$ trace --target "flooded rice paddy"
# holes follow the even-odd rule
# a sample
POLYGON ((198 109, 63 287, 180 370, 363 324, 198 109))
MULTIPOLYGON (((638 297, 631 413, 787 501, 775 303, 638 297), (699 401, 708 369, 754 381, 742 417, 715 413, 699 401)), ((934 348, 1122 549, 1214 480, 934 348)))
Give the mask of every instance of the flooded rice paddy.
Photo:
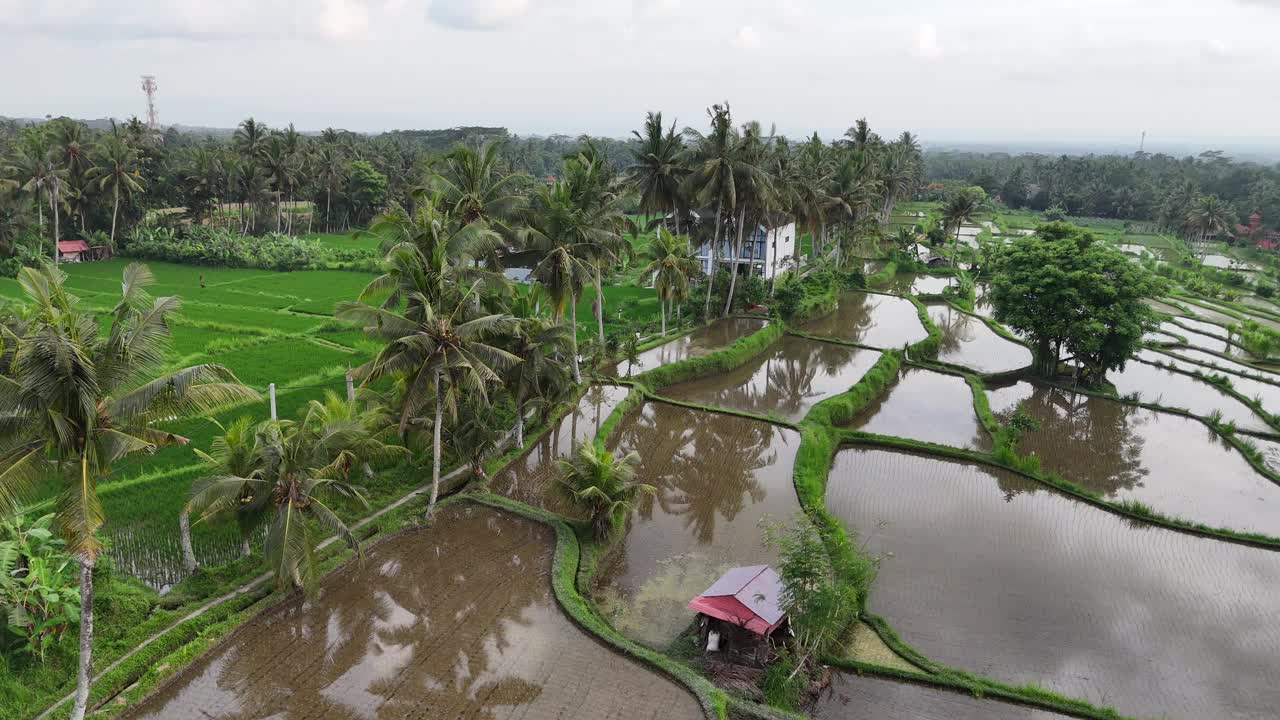
POLYGON ((1280 382, 1280 373, 1273 372, 1238 361, 1225 358, 1202 350, 1191 348, 1180 348, 1170 351, 1176 355, 1197 362, 1205 364, 1210 364, 1229 371, 1247 376, 1280 382))
POLYGON ((1224 339, 1191 330, 1174 323, 1166 321, 1160 324, 1159 331, 1184 338, 1191 346, 1211 351, 1231 354, 1235 347, 1224 339))
POLYGON ((641 373, 663 365, 703 355, 726 346, 763 328, 768 322, 758 318, 733 317, 720 319, 669 342, 642 352, 634 362, 623 361, 614 366, 603 369, 605 374, 617 377, 624 377, 641 373))
POLYGON ((592 440, 605 420, 629 393, 629 388, 613 385, 596 385, 588 388, 574 411, 563 418, 519 458, 508 465, 489 481, 492 492, 572 517, 576 512, 555 489, 556 461, 569 456, 580 443, 592 440))
POLYGON ((729 567, 776 562, 776 555, 762 546, 759 522, 766 514, 778 522, 788 522, 800 509, 793 485, 793 460, 800 441, 799 433, 758 421, 697 411, 661 403, 648 403, 623 421, 611 445, 619 451, 637 450, 642 461, 636 480, 656 487, 657 496, 643 499, 633 514, 622 548, 599 573, 597 598, 605 616, 626 636, 657 648, 667 646, 695 617, 685 604, 710 585, 729 567))
POLYGON ((893 385, 859 414, 849 426, 853 429, 873 433, 909 438, 959 447, 987 450, 991 445, 990 436, 979 422, 974 408, 972 391, 964 377, 911 367, 903 370, 893 385))
POLYGON ((1280 536, 1280 487, 1253 469, 1241 453, 1198 420, 1021 381, 1008 387, 987 390, 991 410, 1003 422, 1020 406, 1041 424, 1040 430, 1024 434, 1018 446, 1020 454, 1036 454, 1044 468, 1115 501, 1136 500, 1165 515, 1221 527, 1280 536))
POLYGON ((1154 310, 1158 312, 1176 316, 1177 315, 1182 315, 1183 311, 1179 308, 1158 300, 1148 298, 1144 299, 1144 303, 1154 310))
POLYGON ((1187 535, 1127 520, 1005 472, 971 464, 874 449, 850 448, 839 451, 827 486, 826 507, 860 535, 856 541, 883 558, 868 606, 886 617, 904 640, 932 659, 1013 683, 1031 682, 1135 716, 1181 718, 1273 718, 1280 701, 1280 623, 1280 553, 1187 535))
POLYGON ((752 360, 728 372, 672 385, 659 392, 664 396, 683 401, 761 414, 771 414, 798 422, 817 402, 849 390, 879 358, 880 352, 791 336, 784 336, 752 360))
POLYGON ((1145 350, 1139 353, 1138 358, 1151 362, 1162 362, 1190 372, 1198 372, 1208 376, 1213 375, 1226 376, 1229 380, 1234 390, 1247 398, 1259 401, 1265 410, 1274 413, 1280 412, 1280 386, 1252 378, 1219 371, 1191 362, 1174 357, 1167 353, 1145 350))
MULTIPOLYGON (((1212 322, 1205 320, 1190 318, 1185 316, 1176 318, 1178 323, 1194 331, 1205 334, 1224 338, 1228 336, 1229 332, 1225 326, 1216 322, 1212 322)), ((1232 319, 1231 322, 1237 322, 1232 319)))
POLYGON ((1273 429, 1254 413, 1250 407, 1220 391, 1212 385, 1202 380, 1136 360, 1127 361, 1123 371, 1111 371, 1106 375, 1121 396, 1128 396, 1136 392, 1141 401, 1162 406, 1187 410, 1194 414, 1207 418, 1216 411, 1221 413, 1223 421, 1234 423, 1238 429, 1257 432, 1272 433, 1273 429))
POLYGON ((904 298, 887 295, 861 292, 847 292, 840 295, 838 307, 832 313, 809 322, 804 327, 805 331, 819 336, 852 342, 878 348, 894 348, 915 343, 927 337, 927 333, 919 318, 916 307, 911 301, 904 298))
POLYGON ((931 321, 941 330, 942 338, 938 360, 968 368, 984 374, 1008 372, 1029 366, 1032 362, 1032 355, 1030 350, 999 335, 986 325, 981 318, 960 311, 945 303, 929 303, 927 308, 931 321))
POLYGON ((555 533, 541 524, 480 506, 455 506, 442 510, 432 527, 394 536, 370 548, 363 563, 354 563, 325 579, 316 602, 294 599, 246 624, 127 714, 133 719, 372 718, 697 718, 704 717, 693 695, 680 685, 609 649, 575 626, 557 605, 549 581, 555 533))
POLYGON ((898 295, 914 294, 919 295, 937 295, 954 283, 954 278, 949 276, 938 276, 920 273, 898 273, 883 289, 888 292, 898 295))
POLYGON ((838 671, 833 675, 831 687, 824 690, 813 713, 814 720, 885 720, 891 718, 919 720, 1066 720, 1068 716, 992 699, 975 698, 971 694, 920 684, 838 671))

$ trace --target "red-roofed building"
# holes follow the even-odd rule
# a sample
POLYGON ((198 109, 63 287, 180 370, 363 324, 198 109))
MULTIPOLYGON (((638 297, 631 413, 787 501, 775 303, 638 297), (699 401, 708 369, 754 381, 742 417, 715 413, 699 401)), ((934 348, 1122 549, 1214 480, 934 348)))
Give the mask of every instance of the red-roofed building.
MULTIPOLYGON (((731 568, 700 595, 690 600, 687 607, 699 613, 700 640, 709 651, 746 652, 759 656, 760 640, 767 639, 786 624, 786 616, 780 606, 783 589, 779 575, 767 565, 731 568)), ((768 650, 767 642, 763 649, 768 650)))
POLYGON ((60 262, 76 262, 108 259, 113 256, 109 246, 91 246, 84 240, 61 240, 57 242, 58 250, 58 258, 60 262))
POLYGON ((1262 219, 1260 213, 1254 212, 1248 216, 1248 225, 1235 225, 1235 236, 1245 244, 1251 244, 1260 249, 1274 251, 1280 248, 1280 232, 1262 226, 1262 219))

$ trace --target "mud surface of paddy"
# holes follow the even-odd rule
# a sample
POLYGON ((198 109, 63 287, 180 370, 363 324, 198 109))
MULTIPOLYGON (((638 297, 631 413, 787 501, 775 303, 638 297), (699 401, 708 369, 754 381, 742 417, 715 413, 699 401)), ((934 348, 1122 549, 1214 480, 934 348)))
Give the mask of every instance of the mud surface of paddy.
POLYGON ((987 390, 991 409, 1003 423, 1019 405, 1040 422, 1040 430, 1024 434, 1018 448, 1021 454, 1036 454, 1045 469, 1095 491, 1111 501, 1138 500, 1164 515, 1222 527, 1280 536, 1280 487, 1253 469, 1244 456, 1200 421, 1059 389, 1020 382, 1004 388, 987 390))
POLYGON ((943 362, 962 366, 985 374, 1012 371, 1029 366, 1032 361, 1031 351, 1024 346, 1010 341, 994 332, 978 317, 959 311, 945 303, 929 303, 927 309, 931 320, 941 331, 942 337, 938 359, 943 362))
POLYGON ((800 510, 793 483, 793 460, 801 438, 796 432, 761 422, 650 402, 624 420, 611 444, 618 451, 636 450, 642 461, 636 480, 656 487, 656 496, 644 499, 633 513, 622 547, 598 573, 596 595, 605 616, 626 636, 657 648, 667 646, 695 617, 685 604, 708 587, 729 567, 776 562, 776 555, 762 546, 760 519, 766 515, 779 522, 789 522, 800 510))
POLYGON ((1203 417, 1208 417, 1216 411, 1221 413, 1223 421, 1232 422, 1238 429, 1268 433, 1275 432, 1245 404, 1225 394, 1206 381, 1132 359, 1127 362, 1123 371, 1109 371, 1107 377, 1122 397, 1137 393, 1140 401, 1172 408, 1184 409, 1203 417))
POLYGON ((762 319, 733 317, 720 319, 671 341, 640 353, 635 362, 628 363, 624 360, 616 365, 604 369, 604 374, 619 377, 635 375, 663 365, 703 355, 726 346, 763 328, 768 322, 762 319))
POLYGON ((964 377, 911 367, 903 370, 893 385, 859 414, 849 426, 855 430, 915 439, 958 447, 986 450, 991 446, 990 436, 980 424, 974 408, 972 392, 964 377))
POLYGON ((130 718, 247 720, 251 718, 293 719, 506 718, 702 718, 699 705, 687 689, 612 651, 576 627, 558 607, 549 582, 555 533, 539 523, 485 508, 470 506, 443 509, 432 528, 397 535, 371 548, 362 564, 352 564, 325 579, 317 601, 292 600, 245 625, 125 715, 130 718))
POLYGON ((849 448, 839 451, 827 486, 826 507, 859 534, 857 542, 883 558, 870 597, 869 609, 885 616, 904 640, 934 660, 1013 683, 1034 682, 1061 693, 1112 706, 1128 716, 1182 718, 1273 718, 1280 701, 1280 592, 1280 553, 1182 534, 1133 522, 1057 493, 1018 476, 982 466, 875 449, 849 448))
POLYGON ((908 299, 886 295, 860 292, 841 293, 838 306, 833 312, 809 322, 803 328, 814 335, 853 342, 877 348, 896 348, 917 342, 927 337, 927 332, 921 323, 915 305, 908 299))
POLYGON ((832 683, 820 696, 813 714, 814 720, 886 720, 892 718, 919 720, 1067 720, 1067 716, 992 699, 976 698, 969 694, 914 683, 897 681, 866 675, 838 671, 833 674, 832 683))
POLYGON ((660 390, 659 394, 673 399, 765 415, 769 414, 795 421, 802 419, 817 402, 849 390, 880 357, 878 352, 791 336, 784 336, 752 360, 729 372, 679 383, 660 390))
POLYGON ((602 424, 612 411, 629 393, 629 388, 615 385, 596 385, 589 387, 578 403, 576 410, 563 418, 519 458, 494 475, 490 482, 490 488, 496 494, 503 495, 537 507, 541 507, 571 517, 577 513, 555 489, 556 460, 568 457, 580 443, 593 439, 602 424))

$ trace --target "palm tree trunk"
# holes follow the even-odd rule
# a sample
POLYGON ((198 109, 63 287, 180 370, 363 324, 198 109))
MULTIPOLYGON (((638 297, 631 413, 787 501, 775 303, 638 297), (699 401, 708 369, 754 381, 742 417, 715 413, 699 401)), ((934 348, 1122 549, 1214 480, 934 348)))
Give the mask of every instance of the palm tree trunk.
POLYGON ((115 245, 115 238, 117 222, 119 201, 119 185, 117 184, 114 191, 114 197, 113 212, 110 238, 113 249, 115 245))
POLYGON ((576 302, 577 298, 571 296, 570 311, 571 321, 570 332, 572 341, 571 352, 572 371, 575 384, 579 384, 582 382, 579 364, 579 354, 577 336, 576 311, 576 302))
POLYGON ((523 448, 524 442, 524 404, 522 400, 517 399, 517 413, 515 421, 515 444, 516 448, 523 448))
POLYGON ((431 515, 438 499, 441 461, 441 434, 444 405, 440 394, 441 386, 441 373, 438 368, 434 373, 435 414, 433 432, 433 456, 432 487, 431 494, 427 510, 427 516, 431 515))
POLYGON ((738 213, 736 241, 732 251, 730 266, 730 283, 727 297, 722 316, 727 316, 732 306, 736 287, 736 280, 738 273, 738 258, 741 256, 745 221, 745 202, 738 213))
POLYGON ((667 302, 660 293, 659 297, 660 303, 661 333, 664 337, 667 332, 667 302))
POLYGON ((602 289, 602 275, 599 261, 595 265, 595 275, 594 279, 596 294, 595 310, 598 334, 598 341, 603 348, 605 340, 603 326, 604 301, 602 289))
POLYGON ((80 562, 80 610, 79 655, 76 690, 71 720, 83 720, 87 709, 92 668, 93 610, 93 571, 94 563, 92 559, 86 558, 80 562))
POLYGON ((189 512, 185 506, 179 515, 180 538, 181 548, 183 557, 184 567, 188 573, 194 573, 197 569, 198 565, 193 550, 190 525, 189 512))
POLYGON ((723 198, 717 204, 715 229, 712 243, 710 248, 709 257, 710 265, 708 275, 708 287, 705 301, 704 312, 704 318, 709 318, 710 312, 710 304, 716 271, 716 254, 720 239, 723 198))
POLYGON ((241 542, 240 553, 242 557, 248 557, 252 552, 249 540, 250 539, 246 536, 241 538, 241 542))
POLYGON ((325 221, 326 232, 332 232, 331 217, 331 188, 326 188, 326 214, 325 221))
POLYGON ((962 222, 958 222, 953 243, 951 258, 951 266, 954 272, 956 266, 956 262, 961 228, 962 226, 962 222))
POLYGON ((59 217, 57 206, 57 192, 56 187, 50 196, 51 211, 53 219, 54 240, 53 255, 55 266, 59 261, 58 242, 60 238, 59 217))

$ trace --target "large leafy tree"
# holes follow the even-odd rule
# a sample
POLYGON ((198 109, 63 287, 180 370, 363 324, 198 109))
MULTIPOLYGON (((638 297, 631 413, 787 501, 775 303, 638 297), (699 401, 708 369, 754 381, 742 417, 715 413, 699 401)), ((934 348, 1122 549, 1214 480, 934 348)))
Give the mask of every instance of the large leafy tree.
POLYGON ((1060 358, 1077 362, 1081 370, 1081 381, 1092 384, 1103 381, 1106 371, 1121 366, 1140 349, 1142 335, 1156 324, 1154 313, 1142 299, 1157 292, 1155 281, 1148 272, 1090 234, 1070 224, 1057 222, 1043 225, 1035 235, 1018 239, 997 252, 994 262, 995 270, 989 295, 996 319, 1026 337, 1032 346, 1037 373, 1048 378, 1057 374, 1060 358))
POLYGON ((93 631, 93 571, 102 547, 98 532, 105 520, 96 484, 121 458, 186 440, 157 426, 163 420, 206 413, 224 405, 256 399, 257 393, 240 385, 227 369, 208 363, 157 376, 164 362, 169 331, 167 318, 181 306, 175 297, 152 298, 145 289, 154 281, 146 266, 131 263, 123 273, 121 298, 109 314, 105 332, 95 317, 83 310, 64 286, 65 275, 55 268, 24 269, 19 279, 31 314, 20 336, 9 339, 18 347, 0 373, 0 505, 9 510, 38 483, 54 483, 59 489, 55 520, 68 550, 79 560, 81 601, 80 660, 73 718, 83 718, 88 699, 93 631))

